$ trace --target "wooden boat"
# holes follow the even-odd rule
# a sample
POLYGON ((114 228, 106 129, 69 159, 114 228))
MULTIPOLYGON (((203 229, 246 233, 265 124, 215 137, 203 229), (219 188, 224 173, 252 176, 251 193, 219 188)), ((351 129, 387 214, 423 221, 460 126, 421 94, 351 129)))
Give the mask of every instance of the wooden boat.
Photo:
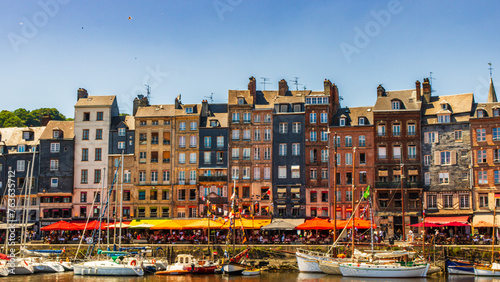
POLYGON ((430 266, 429 264, 415 264, 411 263, 405 264, 406 263, 387 264, 363 263, 343 263, 338 266, 343 276, 348 277, 362 277, 385 278, 402 278, 423 277, 427 277, 427 272, 430 266))
POLYGON ((324 273, 334 275, 342 275, 339 268, 339 264, 341 263, 345 263, 347 261, 343 260, 341 261, 339 260, 322 260, 318 262, 319 269, 324 273))
POLYGON ((493 263, 489 266, 474 266, 474 274, 477 276, 500 276, 500 264, 498 263, 493 263))
POLYGON ((162 271, 158 271, 157 270, 156 275, 182 275, 190 273, 190 271, 188 271, 188 267, 190 267, 195 264, 196 264, 196 260, 194 259, 192 255, 186 254, 181 254, 176 257, 176 261, 174 264, 168 265, 166 270, 162 271))
POLYGON ((195 263, 196 264, 191 264, 187 269, 190 273, 197 274, 214 274, 216 267, 217 269, 218 264, 214 263, 211 261, 200 260, 195 263))
POLYGON ((467 262, 450 260, 451 259, 447 259, 445 263, 448 274, 461 275, 474 275, 474 268, 472 264, 467 262))
POLYGON ((299 271, 302 272, 319 273, 323 273, 319 266, 319 262, 325 260, 331 260, 331 257, 325 253, 306 250, 301 249, 297 249, 296 253, 296 257, 298 265, 299 271))
POLYGON ((241 275, 242 273, 246 268, 246 266, 236 263, 227 263, 222 266, 222 270, 223 274, 228 275, 241 275))
POLYGON ((252 276, 259 275, 261 274, 261 270, 256 268, 252 268, 254 269, 247 269, 242 272, 242 275, 245 276, 252 276))

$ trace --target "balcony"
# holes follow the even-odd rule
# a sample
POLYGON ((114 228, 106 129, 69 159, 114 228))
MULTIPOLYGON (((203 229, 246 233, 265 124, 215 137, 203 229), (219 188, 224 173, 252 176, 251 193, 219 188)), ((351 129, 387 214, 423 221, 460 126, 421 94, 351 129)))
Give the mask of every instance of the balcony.
POLYGON ((141 218, 145 218, 145 212, 143 211, 141 212, 140 210, 138 213, 138 217, 141 218))
POLYGON ((164 158, 163 161, 163 163, 170 163, 170 158, 164 158))
MULTIPOLYGON (((386 188, 390 189, 401 188, 401 182, 376 182, 375 184, 375 188, 386 188)), ((423 187, 423 183, 421 182, 410 182, 404 181, 403 183, 403 187, 406 188, 421 188, 423 187)))
POLYGON ((152 157, 151 162, 152 163, 158 163, 158 159, 156 158, 153 159, 152 157))
POLYGON ((180 185, 185 185, 185 180, 179 180, 178 183, 180 185))
POLYGON ((408 136, 415 136, 416 134, 417 133, 413 131, 409 131, 411 132, 408 132, 408 136))
POLYGON ((146 163, 146 159, 144 158, 140 159, 139 158, 139 163, 146 163))
POLYGON ((225 182, 227 181, 227 177, 226 175, 210 176, 205 176, 201 175, 203 176, 199 176, 199 181, 202 182, 225 182))
POLYGON ((195 185, 197 183, 196 180, 196 179, 192 180, 189 180, 189 184, 191 185, 195 185))
POLYGON ((163 141, 163 145, 170 145, 170 142, 172 141, 164 139, 163 141))

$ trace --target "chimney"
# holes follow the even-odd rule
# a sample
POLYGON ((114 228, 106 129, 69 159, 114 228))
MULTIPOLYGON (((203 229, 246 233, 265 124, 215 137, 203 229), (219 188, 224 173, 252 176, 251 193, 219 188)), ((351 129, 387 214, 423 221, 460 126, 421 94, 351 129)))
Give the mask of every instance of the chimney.
POLYGON ((417 101, 421 101, 421 85, 420 81, 417 80, 415 83, 416 87, 416 99, 417 101))
POLYGON ((149 106, 149 102, 146 96, 145 98, 144 95, 140 94, 133 100, 133 115, 134 117, 139 107, 144 107, 149 106))
POLYGON ((207 117, 209 116, 208 101, 206 100, 202 100, 202 104, 201 111, 200 115, 203 117, 207 117))
POLYGON ((181 99, 181 94, 179 94, 175 99, 175 109, 181 109, 181 104, 182 106, 181 99))
POLYGON ((44 115, 43 117, 42 115, 41 122, 41 126, 47 126, 48 123, 51 119, 49 115, 44 115))
POLYGON ((249 78, 248 89, 250 92, 251 97, 253 97, 253 101, 255 104, 256 96, 256 81, 255 77, 252 76, 249 78))
POLYGON ((285 95, 288 91, 289 90, 286 80, 283 79, 279 81, 279 95, 281 96, 285 96, 285 95))
POLYGON ((424 78, 424 80, 422 84, 423 92, 423 96, 425 101, 428 103, 430 102, 431 94, 431 86, 428 78, 424 78))
POLYGON ((332 84, 330 80, 326 79, 324 81, 324 94, 329 97, 330 101, 331 112, 335 112, 336 110, 339 106, 339 101, 338 90, 335 84, 332 84))
POLYGON ((82 88, 79 88, 77 92, 77 102, 80 99, 84 98, 88 98, 88 94, 86 89, 82 88))
POLYGON ((379 86, 377 88, 377 97, 381 97, 386 96, 385 88, 381 86, 383 85, 379 84, 379 86))

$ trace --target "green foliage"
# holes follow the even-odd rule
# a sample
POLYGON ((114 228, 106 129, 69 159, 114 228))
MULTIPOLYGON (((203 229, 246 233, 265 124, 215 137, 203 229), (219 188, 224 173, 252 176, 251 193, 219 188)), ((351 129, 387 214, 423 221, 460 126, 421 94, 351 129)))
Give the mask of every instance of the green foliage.
POLYGON ((57 109, 53 108, 41 108, 30 111, 23 108, 19 108, 11 112, 6 110, 0 111, 0 128, 7 127, 12 127, 35 126, 40 126, 42 117, 48 115, 51 120, 69 120, 61 113, 57 109))

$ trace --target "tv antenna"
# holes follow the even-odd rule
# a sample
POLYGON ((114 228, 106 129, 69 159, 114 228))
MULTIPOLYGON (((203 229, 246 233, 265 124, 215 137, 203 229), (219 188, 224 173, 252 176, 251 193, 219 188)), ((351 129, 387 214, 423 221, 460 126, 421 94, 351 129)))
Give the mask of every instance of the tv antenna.
POLYGON ((432 81, 436 79, 437 78, 433 78, 432 75, 434 73, 430 72, 429 82, 431 87, 431 93, 434 92, 435 92, 435 91, 432 86, 432 81))
POLYGON ((151 99, 150 95, 151 93, 151 89, 150 85, 146 84, 143 84, 146 86, 146 90, 147 92, 146 96, 149 102, 150 102, 150 97, 151 99))
POLYGON ((204 97, 209 99, 211 104, 212 102, 213 104, 213 92, 209 95, 211 96, 204 96, 204 97))
POLYGON ((270 83, 266 82, 269 81, 269 78, 263 77, 260 78, 264 81, 261 82, 262 85, 263 83, 263 89, 265 92, 265 85, 268 84, 272 84, 269 82, 270 83))
POLYGON ((296 79, 292 80, 296 87, 297 92, 299 89, 299 85, 303 85, 301 84, 299 84, 298 81, 299 77, 295 77, 295 78, 296 79))
POLYGON ((493 67, 492 69, 492 63, 488 63, 489 67, 488 67, 490 74, 490 80, 492 77, 492 71, 493 67))

